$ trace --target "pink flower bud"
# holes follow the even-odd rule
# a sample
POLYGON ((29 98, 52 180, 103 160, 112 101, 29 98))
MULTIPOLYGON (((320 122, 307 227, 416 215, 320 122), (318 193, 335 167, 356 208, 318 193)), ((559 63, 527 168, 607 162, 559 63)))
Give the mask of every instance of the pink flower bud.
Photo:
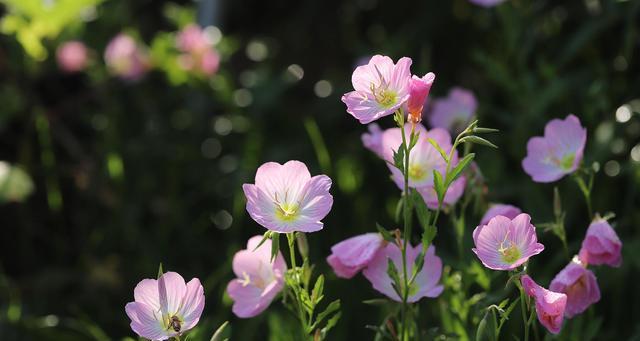
POLYGON ((61 70, 71 73, 82 71, 87 66, 88 60, 88 50, 82 42, 76 41, 68 41, 59 46, 56 53, 57 62, 61 70))
POLYGON ((413 75, 409 82, 409 93, 410 95, 407 103, 407 107, 409 114, 409 120, 413 123, 419 123, 421 119, 423 107, 432 85, 435 79, 435 74, 430 72, 421 78, 413 75))

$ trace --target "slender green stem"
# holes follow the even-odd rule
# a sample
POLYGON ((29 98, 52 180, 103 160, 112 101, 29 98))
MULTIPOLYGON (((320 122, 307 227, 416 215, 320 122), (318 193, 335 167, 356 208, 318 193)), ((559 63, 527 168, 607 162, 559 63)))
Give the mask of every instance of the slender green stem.
POLYGON ((408 325, 407 316, 408 304, 407 304, 409 288, 409 279, 407 273, 407 261, 406 253, 408 241, 411 235, 409 200, 409 163, 410 149, 406 137, 406 133, 404 128, 404 124, 400 127, 402 134, 402 139, 404 150, 404 162, 403 171, 404 181, 403 204, 404 219, 403 246, 401 250, 402 258, 403 273, 402 308, 401 312, 402 322, 402 340, 408 340, 408 325))
POLYGON ((591 191, 593 183, 593 176, 591 175, 589 182, 589 184, 587 185, 581 175, 575 174, 574 178, 578 185, 582 193, 585 200, 587 206, 590 219, 593 219, 593 213, 591 199, 591 191))
POLYGON ((288 241, 291 265, 295 284, 291 289, 294 291, 298 312, 299 317, 303 326, 303 333, 306 338, 306 332, 308 325, 307 320, 304 309, 302 305, 300 294, 300 278, 297 267, 296 263, 295 252, 295 238, 294 233, 296 232, 286 233, 288 241))
POLYGON ((525 332, 524 341, 528 341, 529 339, 529 322, 527 318, 527 312, 528 308, 526 302, 526 296, 523 288, 520 284, 516 282, 520 292, 521 309, 522 313, 523 322, 525 330, 525 332))

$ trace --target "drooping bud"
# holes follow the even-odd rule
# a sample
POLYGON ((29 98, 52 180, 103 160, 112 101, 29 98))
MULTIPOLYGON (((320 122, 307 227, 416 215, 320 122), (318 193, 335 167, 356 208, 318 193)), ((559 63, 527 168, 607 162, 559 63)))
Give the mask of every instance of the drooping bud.
POLYGON ((407 103, 407 107, 409 115, 408 121, 414 124, 421 123, 423 107, 432 85, 435 79, 435 74, 431 72, 420 78, 417 76, 413 75, 409 83, 409 90, 410 96, 407 103))

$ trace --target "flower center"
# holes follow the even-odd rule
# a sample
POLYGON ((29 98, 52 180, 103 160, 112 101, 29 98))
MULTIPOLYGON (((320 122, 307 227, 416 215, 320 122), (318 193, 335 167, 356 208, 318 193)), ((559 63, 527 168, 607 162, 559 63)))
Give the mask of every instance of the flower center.
POLYGON ((508 264, 512 264, 518 260, 521 256, 520 250, 518 249, 516 245, 512 244, 509 245, 509 246, 505 248, 505 247, 501 245, 500 249, 498 250, 502 255, 502 260, 508 264))
POLYGON ((182 322, 179 317, 175 315, 171 316, 172 317, 167 316, 167 324, 166 322, 167 327, 166 328, 167 330, 171 329, 176 332, 180 332, 181 328, 181 324, 182 322))
POLYGON ((389 84, 387 83, 379 69, 375 66, 376 70, 380 79, 380 85, 376 86, 373 82, 370 86, 370 91, 374 96, 376 101, 384 108, 388 108, 396 104, 397 100, 397 93, 389 89, 389 84))
POLYGON ((562 169, 567 170, 571 169, 571 168, 573 165, 575 157, 575 154, 567 154, 569 155, 565 155, 559 162, 559 165, 562 169))
POLYGON ((409 167, 409 178, 415 181, 419 181, 425 178, 427 172, 426 171, 421 165, 410 164, 409 167))
POLYGON ((292 221, 296 219, 297 217, 297 212, 299 207, 297 204, 291 203, 276 203, 276 215, 280 220, 285 221, 292 221))

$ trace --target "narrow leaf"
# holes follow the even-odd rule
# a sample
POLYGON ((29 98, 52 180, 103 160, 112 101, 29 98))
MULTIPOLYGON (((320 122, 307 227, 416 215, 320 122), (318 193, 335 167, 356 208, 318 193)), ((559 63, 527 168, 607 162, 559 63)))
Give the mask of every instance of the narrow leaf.
POLYGON ((163 268, 163 264, 161 263, 159 263, 157 278, 158 280, 164 273, 163 268))
POLYGON ((428 208, 419 192, 415 189, 411 189, 411 197, 413 201, 416 212, 417 217, 420 224, 424 231, 427 229, 431 218, 431 213, 428 208))
POLYGON ((394 241, 394 237, 392 236, 390 232, 378 223, 376 223, 376 226, 378 230, 382 236, 384 240, 388 242, 392 242, 394 241))
POLYGON ((471 153, 467 155, 454 167, 454 168, 448 175, 447 173, 447 178, 445 183, 445 187, 447 187, 458 178, 475 157, 475 153, 471 153))
POLYGON ((473 130, 474 133, 482 134, 483 133, 490 133, 499 132, 499 130, 497 129, 489 128, 475 127, 473 130))
POLYGON ((226 340, 230 337, 230 333, 231 329, 228 321, 225 321, 215 332, 211 338, 210 341, 222 341, 226 340))
POLYGON ((439 204, 441 204, 443 200, 446 191, 444 185, 443 181, 442 176, 438 171, 434 169, 433 171, 434 183, 434 188, 436 192, 438 199, 439 204))
POLYGON ((395 167, 404 173, 404 148, 402 144, 398 149, 397 151, 394 151, 393 158, 395 167))
POLYGON ((268 231, 264 233, 263 237, 256 247, 251 251, 253 251, 257 250, 266 240, 271 238, 272 231, 268 231))
POLYGON ((272 263, 277 256, 279 252, 279 248, 280 234, 275 232, 271 234, 272 245, 271 250, 271 261, 272 263))
POLYGON ((324 280, 324 276, 321 274, 316 281, 313 289, 312 290, 311 299, 314 304, 317 304, 322 300, 323 296, 324 280))
POLYGON ((483 145, 494 148, 498 148, 496 145, 485 139, 477 136, 467 136, 461 139, 460 138, 460 143, 471 143, 483 145))
POLYGON ((445 161, 445 162, 449 162, 448 159, 448 157, 446 153, 439 145, 436 141, 431 138, 427 138, 428 142, 439 152, 441 156, 445 161))

